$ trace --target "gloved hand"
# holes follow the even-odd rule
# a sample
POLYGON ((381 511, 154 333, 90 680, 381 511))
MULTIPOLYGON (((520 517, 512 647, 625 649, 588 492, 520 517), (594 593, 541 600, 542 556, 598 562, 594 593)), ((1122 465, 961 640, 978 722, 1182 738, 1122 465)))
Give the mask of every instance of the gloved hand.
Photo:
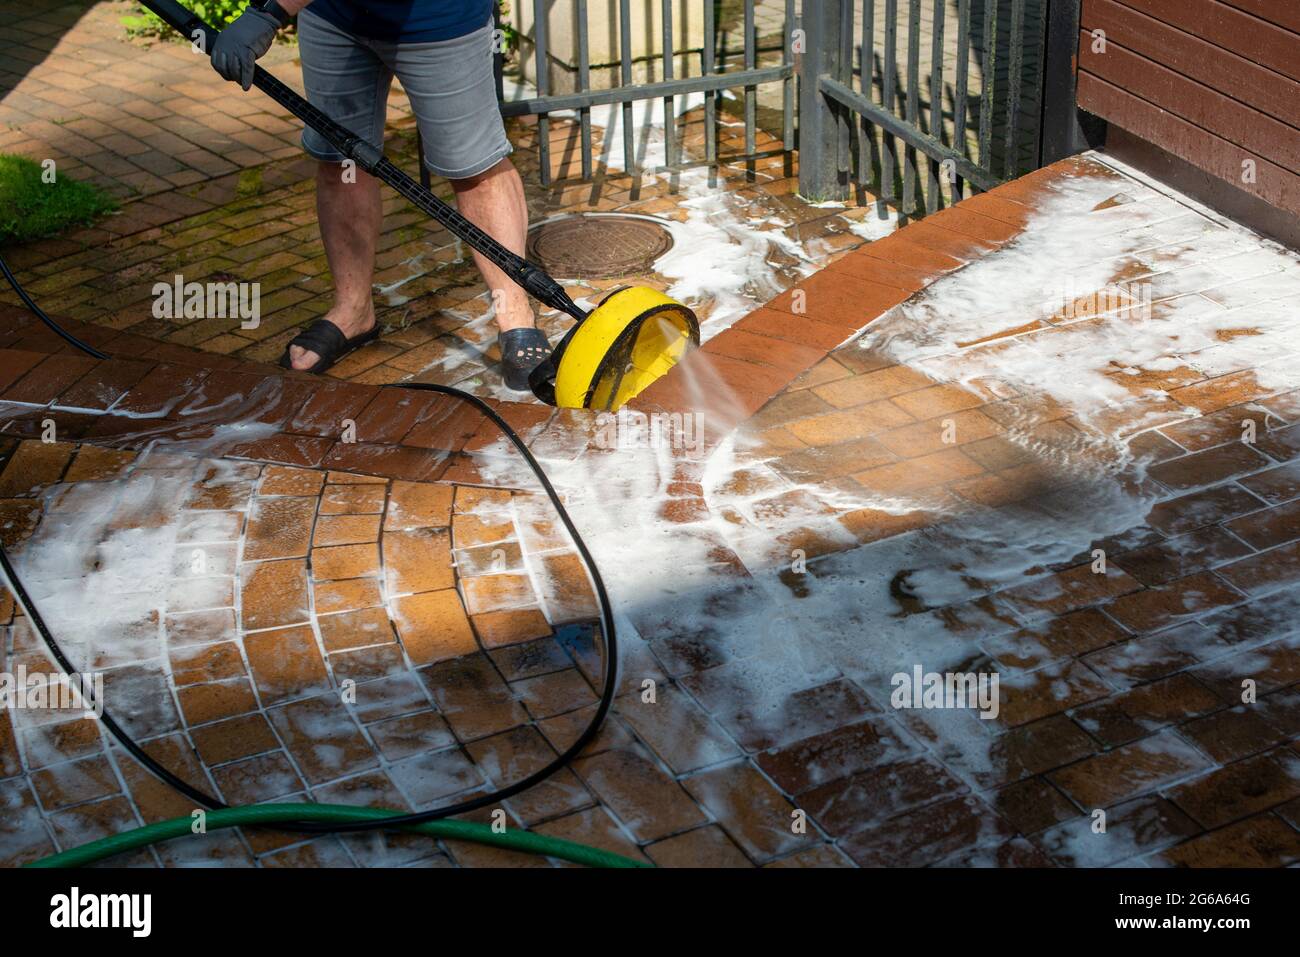
POLYGON ((215 70, 226 80, 238 82, 245 91, 249 90, 253 81, 255 61, 269 50, 280 25, 273 15, 249 7, 234 21, 219 32, 211 53, 211 61, 215 70))

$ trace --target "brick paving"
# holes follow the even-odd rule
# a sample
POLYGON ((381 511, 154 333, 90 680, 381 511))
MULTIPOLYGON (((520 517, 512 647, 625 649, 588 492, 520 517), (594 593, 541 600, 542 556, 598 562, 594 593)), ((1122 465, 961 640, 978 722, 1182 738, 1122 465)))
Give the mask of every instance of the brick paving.
MULTIPOLYGON (((1083 181, 1094 194, 1141 195, 1146 204, 1115 218, 1118 251, 1156 262, 1171 249, 1145 246, 1163 202, 1105 165, 1072 160, 856 250, 739 322, 642 397, 642 411, 668 411, 703 363, 740 398, 724 419, 706 402, 710 422, 740 425, 711 457, 683 456, 674 464, 665 525, 687 561, 692 541, 709 559, 671 606, 633 600, 618 705, 599 741, 561 779, 506 804, 514 822, 675 866, 1069 865, 1123 863, 1268 866, 1297 858, 1295 587, 1296 395, 1239 371, 1165 377, 1178 413, 1151 427, 1149 390, 1104 420, 1108 430, 1130 418, 1132 458, 1086 436, 1098 420, 1000 382, 969 389, 861 346, 856 328, 887 327, 899 306, 923 301, 964 271, 1009 253, 1039 204, 1083 181), (970 529, 1026 528, 1023 508, 1044 516, 1094 508, 1100 486, 1131 494, 1143 510, 1102 542, 1108 565, 1096 573, 1091 539, 1067 540, 1040 569, 978 563, 970 529), (926 650, 893 643, 926 641, 933 655, 998 671, 1004 680, 999 717, 890 708, 886 674, 926 650), (956 557, 971 580, 928 591, 923 576, 941 576, 956 557), (1256 423, 1258 442, 1242 443, 1238 415, 1256 423), (801 572, 782 567, 795 547, 808 562, 801 572), (1090 831, 1094 809, 1108 814, 1105 834, 1090 831), (805 833, 789 826, 797 810, 809 817, 805 833), (956 418, 956 442, 934 438, 956 418), (750 631, 754 611, 777 624, 750 631), (800 289, 808 310, 790 312, 800 289)), ((124 687, 160 689, 133 727, 161 754, 236 800, 309 798, 423 808, 504 780, 552 754, 589 710, 597 690, 593 605, 573 555, 522 480, 503 485, 499 471, 453 472, 458 457, 483 468, 499 453, 473 423, 450 424, 416 398, 347 383, 326 399, 261 366, 174 346, 167 356, 74 364, 66 348, 14 310, 3 345, 8 465, 0 475, 8 544, 40 569, 68 511, 92 516, 92 539, 146 533, 209 556, 200 584, 175 575, 165 598, 125 607, 146 616, 100 646, 99 664, 124 687), (246 402, 269 432, 249 447, 213 428, 232 417, 230 402, 246 402), (350 452, 330 436, 345 413, 371 435, 350 452), (38 441, 45 418, 58 422, 60 442, 38 441), (121 412, 158 414, 147 430, 121 412), (147 482, 152 499, 121 493, 147 482), (424 448, 433 433, 453 448, 424 448), (339 702, 350 676, 358 694, 339 702)), ((8 815, 3 845, 11 864, 126 825, 186 811, 80 720, 50 723, 13 711, 3 735, 8 815)), ((502 852, 389 837, 335 839, 251 832, 138 854, 129 863, 154 867, 201 859, 260 866, 419 863, 485 867, 526 863, 502 852)), ((594 519, 561 461, 592 456, 590 420, 510 408, 584 523, 594 519)), ((1004 339, 967 346, 965 362, 1020 336, 1073 335, 1076 321, 1026 332, 1009 316, 1004 339)), ((10 661, 49 667, 21 617, 10 627, 10 661)), ((1257 289, 1257 312, 1295 280, 1295 264, 1257 289)), ((130 352, 140 337, 98 329, 102 347, 130 352)), ((629 574, 604 553, 617 598, 629 574)), ((1213 241, 1224 228, 1201 219, 1199 242, 1213 241)), ((1227 278, 1204 299, 1229 297, 1227 278)))
MULTIPOLYGON (((1300 399, 1275 322, 1300 285, 1296 260, 1091 157, 1057 164, 864 246, 846 228, 861 211, 810 210, 787 198, 791 182, 779 156, 752 179, 736 169, 721 177, 733 196, 785 214, 788 237, 823 240, 813 275, 785 272, 782 292, 751 311, 637 400, 639 412, 704 413, 707 443, 666 455, 602 447, 592 416, 512 402, 498 405, 547 465, 599 559, 626 621, 618 704, 598 740, 565 774, 505 805, 511 822, 672 866, 1290 865, 1300 858, 1296 630, 1300 399), (1046 210, 1081 229, 1106 281, 1146 283, 1155 302, 1145 320, 1077 300, 1066 315, 1029 308, 1007 284, 985 324, 953 306, 952 290, 982 293, 976 278, 1053 232, 1046 210), (999 716, 891 707, 890 675, 913 666, 1000 674, 999 716), (1093 335, 1115 323, 1146 349, 1139 366, 1094 369, 1093 335), (1071 355, 1070 377, 1098 377, 1107 400, 1090 403, 1022 361, 1071 355), (1153 336, 1169 316, 1181 320, 1180 339, 1153 336), (980 334, 944 345, 950 327, 980 334)), ((114 359, 85 360, 16 307, 0 306, 0 528, 59 633, 109 675, 109 704, 161 759, 233 801, 308 799, 420 809, 511 780, 564 746, 598 694, 599 644, 589 586, 549 512, 483 421, 446 401, 376 387, 413 373, 466 382, 416 351, 467 328, 438 298, 482 296, 435 283, 410 305, 416 320, 327 385, 270 367, 274 342, 230 342, 235 330, 158 325, 140 300, 109 298, 183 262, 187 270, 250 242, 298 258, 299 273, 320 283, 303 171, 288 157, 263 169, 261 192, 240 199, 237 175, 208 181, 204 208, 167 208, 188 186, 129 203, 121 232, 51 240, 14 252, 44 305, 114 359), (291 227, 206 246, 212 236, 283 221, 291 227)), ((93 724, 67 714, 0 712, 0 860, 13 865, 115 830, 192 810, 151 780, 93 724)), ((502 851, 404 836, 320 838, 247 830, 137 852, 125 864, 521 866, 543 862, 502 851)), ((596 204, 689 216, 661 182, 604 177, 596 204)), ((5 667, 51 668, 39 641, 7 600, 5 667)), ((591 185, 532 193, 535 210, 591 204, 591 185)), ((526 170, 536 140, 515 129, 526 170)), ((574 134, 554 122, 556 147, 574 134)))
MULTIPOLYGON (((120 198, 146 198, 262 166, 268 161, 299 155, 299 128, 289 115, 262 94, 233 95, 234 88, 210 81, 211 67, 185 43, 129 41, 120 19, 134 14, 134 5, 123 0, 94 4, 43 0, 35 3, 6 2, 0 6, 7 41, 0 55, 0 150, 56 161, 60 172, 95 183, 120 198)), ((293 47, 277 44, 265 61, 277 68, 293 59, 293 47)), ((301 91, 296 69, 285 77, 301 91)))

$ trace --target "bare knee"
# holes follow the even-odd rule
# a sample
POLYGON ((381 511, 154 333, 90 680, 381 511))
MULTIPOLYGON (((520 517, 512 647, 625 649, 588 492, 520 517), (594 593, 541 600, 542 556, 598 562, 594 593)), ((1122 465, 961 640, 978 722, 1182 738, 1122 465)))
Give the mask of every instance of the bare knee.
POLYGON ((509 157, 504 157, 488 169, 473 176, 449 180, 455 193, 469 192, 485 184, 513 177, 519 177, 509 157))

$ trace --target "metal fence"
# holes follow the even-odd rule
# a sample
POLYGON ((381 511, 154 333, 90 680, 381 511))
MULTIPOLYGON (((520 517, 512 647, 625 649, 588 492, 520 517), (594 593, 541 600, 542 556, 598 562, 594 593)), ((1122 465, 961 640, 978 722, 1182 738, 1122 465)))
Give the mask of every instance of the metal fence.
MULTIPOLYGON (((537 96, 501 104, 505 116, 537 115, 542 185, 551 184, 549 121, 551 112, 575 111, 579 121, 582 178, 587 179, 593 175, 592 107, 619 103, 625 164, 636 167, 634 103, 647 100, 663 99, 666 170, 757 159, 782 151, 756 152, 757 92, 761 84, 782 84, 784 149, 791 150, 795 141, 794 74, 790 39, 795 20, 795 0, 786 0, 781 63, 759 67, 754 0, 744 2, 742 67, 735 70, 719 50, 718 9, 713 0, 703 2, 703 41, 699 53, 699 75, 674 77, 674 61, 681 51, 674 49, 673 0, 660 0, 662 25, 661 81, 633 84, 633 53, 631 0, 618 0, 621 85, 612 89, 591 90, 587 0, 575 0, 578 54, 577 91, 552 95, 547 88, 549 46, 545 13, 554 0, 533 0, 533 51, 537 96), (703 93, 705 155, 701 161, 684 161, 676 108, 677 96, 703 93), (743 89, 744 153, 720 158, 718 151, 719 109, 723 89, 743 89)), ((643 172, 632 167, 627 173, 643 172)))
POLYGON ((913 217, 1083 148, 1074 101, 1073 66, 1080 0, 802 0, 802 16, 794 0, 745 0, 740 4, 702 0, 703 37, 697 49, 674 39, 674 0, 640 0, 647 15, 657 1, 661 20, 661 50, 641 58, 657 64, 661 79, 635 83, 632 0, 618 0, 618 87, 592 89, 588 0, 518 0, 533 5, 532 60, 537 95, 501 103, 504 116, 537 115, 541 184, 552 184, 550 115, 563 112, 577 117, 582 180, 595 175, 592 108, 613 104, 619 108, 624 164, 632 174, 651 171, 637 168, 634 103, 659 99, 663 101, 665 164, 654 171, 745 162, 799 150, 799 193, 811 200, 844 199, 851 188, 871 192, 913 217), (546 13, 557 4, 571 3, 576 37, 576 90, 564 93, 549 92, 550 46, 546 13), (686 157, 677 112, 678 97, 703 93, 704 157, 686 157), (725 90, 740 90, 744 131, 741 153, 719 156, 722 97, 725 90), (759 93, 774 102, 779 87, 781 149, 756 150, 759 93), (769 24, 779 17, 780 43, 760 48, 755 8, 769 24), (743 40, 741 50, 732 50, 718 20, 723 11, 735 18, 743 40), (678 64, 698 55, 698 73, 688 66, 677 76, 678 64))
POLYGON ((995 185, 1081 148, 1075 119, 1072 56, 1078 28, 1078 0, 806 0, 803 21, 807 51, 802 61, 799 127, 800 193, 812 199, 842 199, 851 187, 872 191, 907 215, 918 215, 995 185))

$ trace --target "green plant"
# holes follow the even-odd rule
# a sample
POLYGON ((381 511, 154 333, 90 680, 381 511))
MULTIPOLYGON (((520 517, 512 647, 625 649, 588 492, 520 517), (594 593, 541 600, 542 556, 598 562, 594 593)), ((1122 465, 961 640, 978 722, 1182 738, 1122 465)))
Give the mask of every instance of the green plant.
POLYGON ((28 241, 55 234, 72 225, 84 225, 117 208, 117 201, 94 185, 73 180, 53 170, 55 179, 51 183, 43 165, 25 157, 0 152, 0 243, 12 241, 28 241))
POLYGON ((502 39, 502 52, 508 59, 519 50, 519 34, 509 19, 511 8, 509 0, 497 0, 497 9, 496 24, 502 39))
MULTIPOLYGON (((239 16, 247 5, 248 0, 183 0, 186 7, 216 29, 222 29, 239 16)), ((166 24, 141 5, 137 5, 135 14, 120 19, 129 35, 135 37, 150 37, 168 39, 183 39, 166 24)), ((289 27, 281 31, 277 38, 283 40, 297 28, 292 22, 289 27)))

